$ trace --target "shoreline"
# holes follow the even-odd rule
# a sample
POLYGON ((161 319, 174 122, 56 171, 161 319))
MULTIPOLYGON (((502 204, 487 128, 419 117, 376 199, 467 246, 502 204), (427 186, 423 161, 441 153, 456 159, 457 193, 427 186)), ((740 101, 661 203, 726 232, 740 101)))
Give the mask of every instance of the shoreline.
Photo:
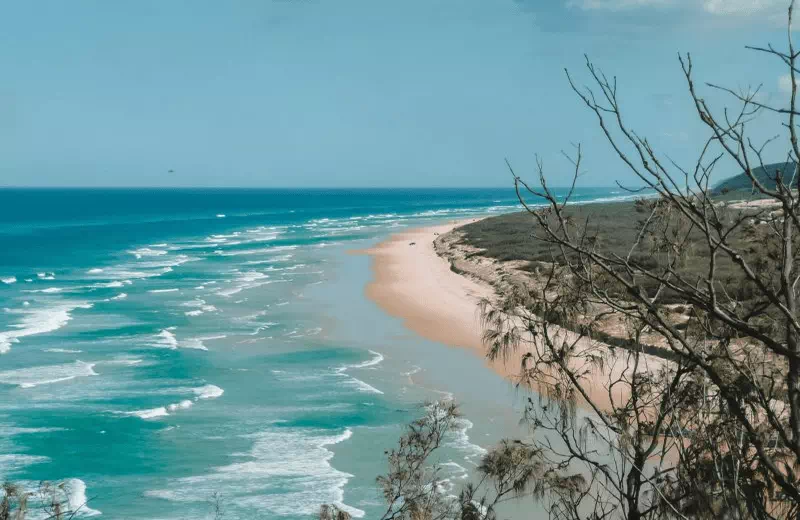
MULTIPOLYGON (((514 385, 518 382, 522 360, 527 350, 520 349, 501 361, 490 362, 486 357, 486 350, 483 340, 478 305, 482 298, 494 299, 497 293, 494 284, 502 291, 505 284, 498 281, 506 273, 503 265, 484 257, 467 257, 452 244, 455 238, 452 232, 462 226, 482 219, 471 218, 402 231, 370 248, 353 253, 370 255, 372 278, 364 290, 367 298, 390 316, 401 319, 405 328, 422 337, 450 347, 466 348, 482 358, 486 366, 514 385)), ((625 363, 613 363, 606 370, 592 370, 586 380, 589 393, 594 401, 604 410, 611 410, 611 403, 625 398, 623 392, 610 396, 606 387, 610 378, 619 375, 625 363)), ((646 354, 645 361, 653 371, 662 366, 663 360, 646 354)), ((611 349, 608 345, 599 344, 599 348, 611 349)), ((586 403, 581 399, 578 404, 585 408, 586 403)), ((598 349, 598 343, 594 342, 593 347, 598 349)))
POLYGON ((485 357, 478 306, 480 299, 493 297, 496 293, 491 286, 454 272, 449 261, 437 252, 434 245, 435 239, 464 225, 481 219, 470 218, 436 225, 410 229, 396 233, 373 247, 354 252, 371 256, 372 280, 368 283, 364 291, 367 298, 390 316, 401 319, 405 328, 426 339, 452 347, 468 349, 483 359, 485 365, 512 383, 516 372, 508 367, 517 367, 522 356, 513 356, 505 363, 490 363, 485 357))

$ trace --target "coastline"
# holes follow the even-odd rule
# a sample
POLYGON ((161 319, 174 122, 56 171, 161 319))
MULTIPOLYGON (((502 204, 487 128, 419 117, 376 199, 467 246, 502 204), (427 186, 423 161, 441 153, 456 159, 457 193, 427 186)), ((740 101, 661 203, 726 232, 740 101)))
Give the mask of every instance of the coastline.
POLYGON ((480 220, 473 218, 406 230, 392 235, 384 241, 368 249, 354 252, 371 256, 372 279, 365 288, 366 297, 389 315, 401 319, 407 329, 429 340, 452 347, 468 349, 483 359, 486 366, 512 383, 522 357, 522 353, 510 357, 505 363, 489 362, 485 357, 478 306, 481 299, 494 297, 495 291, 490 285, 452 271, 449 260, 437 253, 434 242, 438 237, 450 232, 463 225, 480 220))
MULTIPOLYGON (((434 239, 460 226, 478 219, 465 219, 442 224, 407 230, 391 235, 388 239, 368 249, 355 252, 370 255, 373 278, 366 287, 365 292, 368 299, 375 303, 389 315, 402 319, 405 327, 423 337, 449 346, 470 348, 481 356, 484 348, 481 339, 478 305, 481 298, 493 296, 494 292, 492 288, 451 271, 449 262, 435 252, 434 239)), ((508 372, 500 371, 501 375, 508 376, 508 372)))
MULTIPOLYGON (((471 218, 399 232, 369 249, 354 252, 370 255, 372 279, 365 288, 366 297, 389 315, 401 319, 406 328, 422 337, 450 347, 466 348, 482 358, 486 366, 512 383, 518 382, 521 363, 526 351, 522 349, 509 355, 504 361, 491 362, 486 359, 478 307, 480 299, 496 297, 495 284, 501 292, 509 283, 514 284, 513 262, 499 263, 491 259, 478 256, 467 257, 461 247, 454 247, 456 228, 482 219, 471 218)), ((591 368, 587 378, 588 390, 593 400, 603 409, 610 410, 612 398, 616 403, 627 396, 615 392, 611 397, 607 391, 608 381, 617 376, 627 367, 622 363, 612 363, 604 369, 591 368)), ((646 354, 644 360, 652 371, 658 370, 664 360, 646 354)), ((606 345, 593 342, 591 348, 611 348, 606 345)), ((588 341, 580 340, 585 347, 590 348, 588 341)))

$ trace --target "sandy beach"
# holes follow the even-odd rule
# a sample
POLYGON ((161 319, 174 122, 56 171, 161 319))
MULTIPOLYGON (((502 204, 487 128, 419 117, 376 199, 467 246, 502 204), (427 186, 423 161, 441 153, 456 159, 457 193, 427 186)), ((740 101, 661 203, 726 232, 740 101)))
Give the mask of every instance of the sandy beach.
MULTIPOLYGON (((484 350, 481 338, 478 304, 481 298, 493 296, 492 288, 455 273, 451 270, 448 261, 437 254, 433 246, 436 237, 474 220, 470 219, 435 226, 413 229, 392 235, 389 239, 364 252, 372 257, 373 280, 366 288, 366 296, 376 303, 388 314, 402 319, 406 327, 421 336, 446 345, 473 349, 477 355, 483 356, 484 350)), ((505 376, 511 375, 501 367, 492 367, 505 376)))
MULTIPOLYGON (((450 261, 437 253, 434 243, 436 238, 476 219, 469 219, 433 226, 408 230, 396 234, 372 248, 360 252, 372 256, 373 280, 366 286, 366 296, 390 315, 400 318, 408 329, 423 337, 448 346, 466 348, 485 359, 485 347, 483 343, 478 306, 480 299, 495 295, 494 288, 484 281, 462 275, 451 270, 450 261)), ((593 399, 602 409, 610 409, 610 398, 607 391, 609 378, 617 378, 625 365, 616 361, 603 369, 592 370, 590 390, 593 399)), ((489 368, 513 382, 520 369, 520 364, 524 351, 520 351, 503 362, 485 362, 489 368)), ((649 370, 657 370, 664 361, 650 356, 644 356, 649 370)), ((474 262, 476 269, 492 270, 487 265, 480 265, 481 259, 474 262)), ((624 395, 615 393, 614 400, 621 399, 624 395)))

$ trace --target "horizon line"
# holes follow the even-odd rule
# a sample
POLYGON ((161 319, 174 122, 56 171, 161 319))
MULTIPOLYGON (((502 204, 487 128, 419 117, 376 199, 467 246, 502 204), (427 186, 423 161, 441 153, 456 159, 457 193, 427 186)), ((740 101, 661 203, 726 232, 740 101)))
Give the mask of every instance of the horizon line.
MULTIPOLYGON (((249 190, 262 190, 266 189, 277 190, 396 190, 411 189, 415 190, 426 189, 450 189, 454 190, 463 189, 505 189, 514 190, 514 185, 484 186, 353 186, 187 186, 177 185, 159 186, 155 185, 151 186, 144 185, 140 186, 133 185, 127 186, 85 186, 81 185, 75 186, 61 186, 57 185, 49 186, 5 185, 0 185, 0 190, 9 189, 29 189, 33 190, 60 189, 66 190, 73 189, 103 189, 108 190, 143 189, 147 190, 154 189, 190 189, 249 190)), ((615 185, 604 186, 599 185, 591 186, 576 186, 576 189, 585 188, 599 189, 620 188, 615 185)), ((567 189, 571 186, 548 186, 552 189, 567 189)))

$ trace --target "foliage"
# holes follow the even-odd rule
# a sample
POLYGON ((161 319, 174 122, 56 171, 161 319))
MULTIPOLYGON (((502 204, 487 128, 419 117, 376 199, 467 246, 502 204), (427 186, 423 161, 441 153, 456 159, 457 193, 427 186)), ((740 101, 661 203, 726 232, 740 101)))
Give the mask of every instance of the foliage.
POLYGON ((483 312, 490 358, 511 359, 516 351, 520 359, 519 383, 539 391, 540 401, 529 400, 525 420, 547 439, 535 443, 557 468, 567 460, 581 467, 588 483, 584 493, 565 496, 548 509, 553 518, 625 518, 629 520, 679 518, 796 518, 800 510, 800 332, 797 305, 800 276, 800 198, 796 189, 800 156, 796 125, 797 59, 789 30, 789 51, 783 52, 771 47, 754 49, 780 59, 790 72, 793 87, 788 107, 761 104, 756 89, 742 93, 711 84, 707 87, 732 95, 741 106, 735 111, 713 112, 698 92, 689 55, 679 58, 694 108, 710 133, 694 166, 686 169, 657 153, 649 141, 627 126, 617 94, 617 84, 587 59, 586 65, 593 87, 578 86, 568 72, 570 86, 593 115, 622 164, 656 196, 637 201, 628 211, 638 212, 622 239, 609 240, 610 229, 598 225, 598 218, 578 218, 569 205, 583 165, 580 145, 571 156, 573 186, 566 197, 558 197, 548 186, 540 160, 538 184, 528 183, 511 170, 520 200, 527 212, 539 260, 537 280, 520 295, 507 295, 501 303, 485 302, 483 312), (780 171, 763 163, 764 150, 775 138, 756 146, 747 133, 748 124, 763 111, 784 118, 788 170, 780 171), (713 170, 723 158, 738 164, 761 201, 744 204, 720 200, 709 186, 713 170), (625 336, 625 349, 613 349, 596 338, 625 336), (576 412, 578 404, 592 412, 587 418, 576 412), (551 438, 558 439, 565 448, 553 449, 551 438), (764 172, 776 174, 765 182, 764 172))
MULTIPOLYGON (((784 162, 765 165, 764 167, 753 167, 751 173, 761 184, 775 190, 777 184, 774 179, 781 177, 784 183, 790 182, 790 175, 795 169, 795 164, 791 162, 784 162)), ((753 182, 747 173, 744 172, 718 184, 713 190, 719 194, 735 191, 752 192, 756 191, 753 182)))

